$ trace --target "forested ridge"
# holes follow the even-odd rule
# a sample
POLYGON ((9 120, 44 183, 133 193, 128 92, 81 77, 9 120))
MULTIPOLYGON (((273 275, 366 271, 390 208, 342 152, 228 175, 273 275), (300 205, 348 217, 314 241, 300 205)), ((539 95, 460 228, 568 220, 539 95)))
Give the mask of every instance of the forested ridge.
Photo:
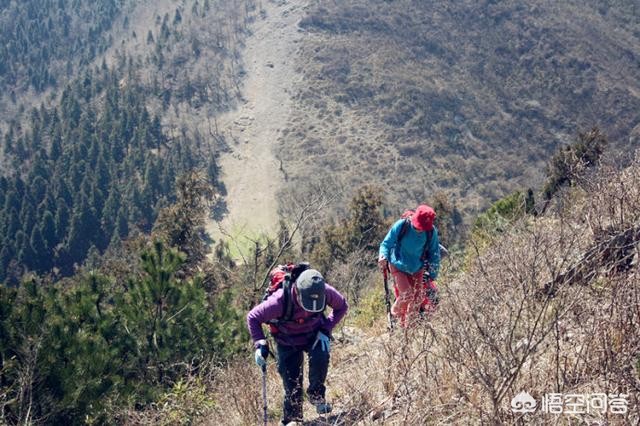
POLYGON ((0 257, 0 279, 15 283, 26 270, 45 273, 55 267, 63 277, 73 272, 73 266, 81 263, 91 249, 104 252, 111 242, 123 240, 134 230, 149 232, 160 208, 174 201, 174 186, 176 177, 194 168, 209 169, 211 180, 215 181, 214 159, 195 150, 192 140, 182 135, 170 139, 163 133, 159 116, 150 114, 145 105, 148 92, 134 83, 120 87, 123 73, 116 70, 101 69, 86 75, 64 91, 59 105, 51 109, 43 107, 32 111, 26 126, 12 124, 3 139, 5 162, 19 166, 0 179, 1 191, 0 234, 3 242, 0 257))
MULTIPOLYGON (((194 371, 229 359, 246 339, 234 294, 226 290, 226 276, 205 264, 209 244, 202 231, 218 181, 216 152, 225 148, 225 135, 204 136, 199 123, 184 112, 201 108, 207 112, 225 110, 236 101, 239 69, 228 61, 234 59, 254 3, 195 1, 187 5, 164 4, 164 12, 155 14, 142 35, 139 24, 120 14, 126 2, 3 2, 0 17, 3 21, 3 71, 0 82, 5 92, 0 150, 0 322, 0 414, 1 423, 70 424, 123 422, 129 409, 139 409, 162 398, 166 390, 194 371), (108 31, 115 21, 122 25, 117 31, 108 31), (123 44, 112 46, 116 32, 123 44)), ((219 250, 223 265, 234 264, 219 250)), ((127 13, 137 9, 128 2, 127 13)), ((203 130, 212 128, 205 118, 203 130)))
MULTIPOLYGON (((180 111, 184 109, 215 111, 225 110, 235 102, 238 72, 229 61, 236 61, 237 46, 252 9, 252 2, 214 5, 209 0, 171 8, 171 14, 156 15, 147 33, 141 36, 129 29, 128 16, 119 16, 123 2, 101 1, 94 9, 91 2, 47 2, 39 7, 33 2, 3 4, 2 17, 14 25, 4 28, 3 39, 23 45, 24 49, 46 51, 47 55, 36 60, 17 55, 30 66, 53 71, 60 62, 70 67, 62 83, 52 80, 50 89, 59 96, 46 97, 39 105, 14 116, 8 109, 2 137, 0 212, 0 279, 15 284, 26 271, 47 275, 51 270, 54 279, 71 274, 90 253, 98 257, 113 242, 119 242, 135 232, 150 232, 160 208, 173 202, 176 179, 190 170, 204 170, 213 186, 218 186, 215 155, 226 146, 225 135, 206 136, 202 133, 212 126, 209 118, 202 124, 180 111), (111 46, 111 41, 101 38, 116 17, 121 22, 130 44, 138 43, 138 49, 123 42, 108 61, 103 57, 98 66, 92 64, 97 55, 111 46), (29 40, 41 47, 23 44, 23 21, 40 29, 29 40), (91 47, 90 58, 78 50, 91 47), (45 43, 55 44, 58 48, 50 49, 45 43)), ((8 89, 16 91, 18 101, 27 99, 28 87, 16 80, 2 80, 8 89)), ((17 68, 22 62, 8 59, 17 68)))
POLYGON ((76 0, 27 0, 23 1, 1 0, 0 5, 0 39, 4 41, 0 46, 0 87, 10 92, 15 103, 17 91, 31 88, 39 92, 57 84, 61 77, 69 78, 81 65, 87 65, 110 46, 111 41, 108 33, 124 2, 123 0, 107 0, 95 2, 76 0))

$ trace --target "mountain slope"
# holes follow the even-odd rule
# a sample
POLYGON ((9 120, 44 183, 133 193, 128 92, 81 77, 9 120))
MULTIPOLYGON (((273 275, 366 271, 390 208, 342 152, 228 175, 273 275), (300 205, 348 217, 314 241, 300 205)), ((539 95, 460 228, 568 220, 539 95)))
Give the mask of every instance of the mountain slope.
POLYGON ((13 61, 20 78, 14 81, 3 79, 4 93, 14 90, 14 99, 0 104, 3 119, 0 129, 4 129, 0 167, 0 279, 16 282, 29 271, 44 275, 60 272, 66 276, 83 263, 89 252, 95 256, 104 253, 111 244, 141 232, 149 232, 160 208, 172 201, 177 177, 194 169, 203 170, 212 185, 217 184, 216 153, 226 148, 226 139, 209 134, 211 118, 236 105, 240 69, 236 56, 246 34, 246 28, 257 12, 253 1, 197 2, 179 5, 170 2, 116 2, 105 0, 90 5, 81 0, 76 2, 46 2, 40 11, 34 2, 0 4, 3 22, 12 18, 19 30, 27 20, 30 27, 43 27, 50 40, 39 32, 33 35, 32 45, 23 46, 23 33, 6 30, 1 35, 8 46, 18 44, 35 52, 49 52, 27 64, 58 72, 58 64, 67 62, 66 71, 34 93, 23 79, 22 62, 13 61), (49 20, 42 12, 53 11, 49 20), (88 30, 98 41, 84 35, 88 30), (53 43, 57 49, 49 49, 47 43, 53 43))
MULTIPOLYGON (((581 395, 588 400, 597 394, 606 394, 612 404, 573 416, 576 421, 633 424, 639 420, 640 360, 640 310, 638 306, 640 241, 640 155, 624 171, 605 165, 563 194, 545 216, 524 216, 468 255, 464 272, 452 274, 447 267, 439 282, 442 300, 436 313, 410 330, 386 331, 381 282, 378 271, 360 271, 357 278, 369 284, 368 296, 351 303, 350 314, 335 332, 328 381, 328 397, 335 407, 331 416, 317 417, 311 406, 305 403, 305 425, 389 424, 436 424, 516 423, 539 424, 569 420, 569 402, 563 402, 562 412, 544 412, 541 403, 546 394, 581 395), (538 402, 538 411, 526 414, 512 410, 512 399, 524 390, 538 402)), ((194 399, 182 398, 189 410, 205 409, 203 415, 194 418, 207 424, 251 424, 262 420, 261 377, 249 354, 218 370, 204 383, 192 378, 185 395, 212 388, 216 409, 208 410, 202 405, 186 403, 194 399)), ((268 374, 268 402, 271 425, 276 422, 281 411, 282 386, 272 359, 268 374)), ((183 408, 170 405, 145 413, 150 416, 165 416, 183 408)), ((331 282, 346 293, 351 283, 336 280, 331 282)))
POLYGON ((293 187, 313 176, 324 173, 339 175, 352 185, 375 182, 385 187, 392 202, 404 205, 431 199, 435 191, 445 190, 470 213, 523 185, 539 185, 547 159, 557 146, 572 142, 578 132, 599 125, 618 150, 639 145, 640 95, 640 12, 636 1, 620 1, 602 7, 599 2, 540 2, 508 1, 458 2, 362 1, 315 4, 299 25, 307 34, 298 54, 304 79, 296 98, 295 113, 280 146, 280 154, 287 164, 293 187))
POLYGON ((225 207, 227 211, 221 222, 211 221, 207 229, 214 239, 226 235, 235 238, 243 236, 254 236, 262 232, 271 233, 276 231, 278 207, 278 193, 285 179, 273 150, 291 111, 291 89, 299 79, 295 69, 292 54, 300 38, 296 25, 301 18, 304 1, 288 1, 290 2, 264 3, 260 16, 251 27, 251 33, 242 52, 243 73, 244 77, 240 87, 241 105, 218 117, 216 126, 219 133, 230 136, 230 152, 222 154, 220 159, 221 177, 227 190, 225 207))

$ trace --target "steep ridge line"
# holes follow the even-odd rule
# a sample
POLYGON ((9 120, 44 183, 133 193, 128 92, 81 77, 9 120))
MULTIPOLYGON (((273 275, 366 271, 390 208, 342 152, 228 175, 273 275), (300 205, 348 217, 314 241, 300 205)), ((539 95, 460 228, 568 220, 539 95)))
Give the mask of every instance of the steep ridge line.
POLYGON ((221 179, 227 189, 226 204, 228 212, 221 221, 209 220, 206 227, 208 234, 216 241, 224 239, 239 247, 246 244, 246 238, 253 238, 262 233, 275 231, 278 218, 276 196, 284 181, 279 162, 274 154, 273 149, 289 117, 292 105, 291 92, 300 76, 295 72, 294 53, 301 36, 297 28, 306 0, 275 1, 262 2, 264 11, 251 28, 253 32, 248 38, 242 55, 246 74, 241 91, 242 101, 238 108, 219 117, 219 130, 229 137, 231 152, 222 154, 220 159, 221 179))

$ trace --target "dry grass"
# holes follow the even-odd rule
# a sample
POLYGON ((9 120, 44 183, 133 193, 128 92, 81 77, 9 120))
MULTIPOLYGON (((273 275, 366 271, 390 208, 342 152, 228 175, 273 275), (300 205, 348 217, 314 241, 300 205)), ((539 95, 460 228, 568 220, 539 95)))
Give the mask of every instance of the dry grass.
MULTIPOLYGON (((444 275, 440 284, 442 301, 438 311, 428 320, 421 320, 413 329, 388 332, 383 314, 366 322, 350 316, 336 334, 328 380, 328 398, 335 406, 331 416, 317 417, 310 406, 305 405, 305 425, 383 424, 388 425, 431 424, 637 424, 640 417, 640 273, 640 156, 623 172, 604 166, 579 187, 571 188, 545 217, 524 219, 478 254, 462 276, 444 275), (542 413, 518 414, 511 411, 511 399, 523 390, 528 392, 540 403, 542 396, 549 393, 574 394, 604 393, 629 395, 627 415, 591 413, 575 416, 542 413), (628 228, 636 231, 625 244, 611 245, 609 241, 623 235, 628 228), (566 274, 580 265, 587 265, 588 271, 566 274), (550 282, 557 283, 551 292, 550 282), (371 326, 353 327, 363 323, 371 326)), ((260 373, 248 357, 214 372, 208 382, 215 407, 196 417, 198 423, 244 425, 260 423, 262 417, 260 373)), ((282 388, 274 364, 269 367, 268 398, 271 425, 276 423, 281 413, 282 388)), ((379 286, 377 275, 365 275, 361 280, 379 286)), ((371 304, 364 286, 361 305, 371 304)), ((352 309, 368 316, 378 309, 352 309)), ((344 280, 351 274, 338 269, 344 280)), ((351 294, 352 286, 342 288, 351 294)))
POLYGON ((303 185, 308 176, 323 174, 340 175, 355 188, 365 182, 388 188, 389 201, 398 206, 427 201, 435 191, 447 188, 468 214, 475 213, 497 199, 517 189, 542 183, 545 161, 557 146, 572 141, 578 131, 598 124, 615 145, 622 149, 637 124, 638 97, 634 96, 640 76, 630 60, 638 57, 638 8, 627 1, 606 7, 595 1, 540 2, 534 5, 516 1, 489 2, 385 1, 356 1, 342 2, 312 2, 300 26, 305 36, 298 53, 299 68, 305 78, 297 90, 296 104, 278 155, 286 161, 291 186, 303 185), (621 31, 613 36, 613 26, 621 31))

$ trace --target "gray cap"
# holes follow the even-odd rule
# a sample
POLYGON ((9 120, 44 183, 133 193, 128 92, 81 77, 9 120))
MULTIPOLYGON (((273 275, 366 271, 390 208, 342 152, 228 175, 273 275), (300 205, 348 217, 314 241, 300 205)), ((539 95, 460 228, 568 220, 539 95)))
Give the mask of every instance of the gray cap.
POLYGON ((296 282, 297 296, 299 304, 308 312, 320 312, 324 310, 326 301, 325 288, 325 281, 321 274, 317 270, 309 269, 301 273, 296 282))

